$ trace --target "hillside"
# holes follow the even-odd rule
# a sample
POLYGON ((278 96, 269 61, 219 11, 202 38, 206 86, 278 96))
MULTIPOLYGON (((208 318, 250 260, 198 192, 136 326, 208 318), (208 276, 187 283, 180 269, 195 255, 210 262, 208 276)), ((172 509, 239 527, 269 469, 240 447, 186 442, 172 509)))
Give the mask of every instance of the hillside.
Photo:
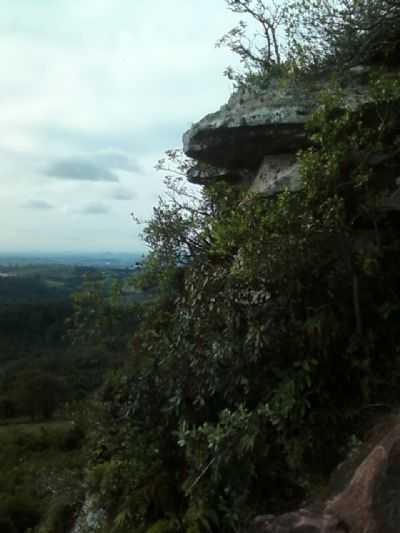
MULTIPOLYGON (((391 0, 352 2, 290 2, 279 5, 258 0, 226 0, 229 10, 250 17, 261 27, 262 46, 255 44, 244 23, 221 38, 242 60, 242 73, 226 72, 236 87, 228 102, 193 125, 183 136, 183 150, 170 150, 158 167, 167 169, 166 188, 142 234, 150 250, 139 270, 134 285, 152 296, 133 308, 117 305, 95 283, 81 290, 71 328, 81 347, 95 347, 98 357, 115 352, 122 362, 90 397, 89 393, 74 416, 84 422, 84 467, 69 504, 57 512, 45 509, 34 533, 396 533, 400 522, 399 430, 400 326, 400 118, 399 5, 391 0)), ((58 487, 57 497, 71 494, 58 487)))
POLYGON ((58 262, 42 257, 39 262, 27 257, 9 257, 1 259, 0 294, 0 440, 1 456, 0 479, 0 531, 6 533, 22 533, 36 527, 46 518, 49 526, 63 531, 72 524, 72 515, 83 492, 81 481, 86 462, 83 446, 89 427, 89 399, 102 384, 107 373, 117 370, 124 363, 122 354, 126 349, 126 337, 139 321, 139 308, 137 301, 146 298, 141 291, 120 292, 134 274, 132 269, 104 265, 100 270, 93 266, 93 257, 89 266, 58 262), (96 315, 91 317, 91 325, 97 319, 99 328, 107 320, 107 335, 85 331, 85 321, 79 313, 96 305, 96 315))

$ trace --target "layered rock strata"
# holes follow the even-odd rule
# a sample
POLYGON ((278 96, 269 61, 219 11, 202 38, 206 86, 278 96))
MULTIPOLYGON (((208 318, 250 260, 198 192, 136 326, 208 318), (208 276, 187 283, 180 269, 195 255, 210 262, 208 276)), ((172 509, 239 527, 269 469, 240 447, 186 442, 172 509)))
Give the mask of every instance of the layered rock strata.
MULTIPOLYGON (((329 89, 333 82, 327 76, 317 79, 303 81, 271 80, 267 89, 243 90, 234 93, 226 104, 221 107, 219 111, 209 114, 191 127, 183 136, 183 148, 185 153, 197 162, 189 174, 189 180, 193 183, 202 185, 221 180, 245 186, 252 192, 273 195, 285 189, 296 191, 301 188, 301 180, 299 168, 296 162, 296 153, 309 145, 305 125, 312 112, 318 108, 321 91, 329 89)), ((367 112, 370 99, 366 82, 368 75, 368 67, 355 67, 341 83, 341 107, 352 112, 363 109, 367 112)), ((386 208, 392 210, 400 210, 400 168, 396 168, 389 184, 385 183, 387 197, 386 208)))

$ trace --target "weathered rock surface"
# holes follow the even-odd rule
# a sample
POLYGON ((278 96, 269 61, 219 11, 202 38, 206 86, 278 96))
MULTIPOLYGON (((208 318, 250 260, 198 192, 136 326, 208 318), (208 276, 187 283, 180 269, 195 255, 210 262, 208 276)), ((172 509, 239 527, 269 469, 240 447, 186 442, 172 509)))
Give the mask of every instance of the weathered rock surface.
POLYGON ((190 182, 197 184, 206 185, 211 182, 226 181, 234 183, 246 183, 250 184, 254 179, 254 172, 245 169, 233 170, 227 170, 229 169, 215 167, 206 163, 198 162, 188 172, 187 177, 190 182))
POLYGON ((278 517, 266 516, 257 517, 254 522, 254 528, 251 533, 284 533, 288 532, 305 533, 317 533, 321 532, 328 533, 349 533, 339 518, 328 513, 321 514, 305 509, 301 509, 298 511, 285 514, 278 517))
POLYGON ((273 195, 281 191, 286 188, 291 192, 299 191, 302 187, 299 166, 294 155, 290 154, 267 155, 261 164, 257 174, 250 186, 248 191, 255 193, 264 193, 269 195, 273 195))
MULTIPOLYGON (((298 191, 302 186, 299 168, 296 162, 296 153, 309 143, 305 130, 305 124, 311 113, 317 108, 321 91, 328 88, 331 82, 327 75, 317 79, 299 82, 272 79, 266 89, 241 90, 233 94, 226 105, 216 112, 206 116, 185 133, 183 139, 185 153, 198 161, 188 175, 190 182, 203 185, 222 180, 248 188, 250 193, 262 193, 272 196, 286 189, 292 192, 298 191)), ((370 154, 370 165, 376 170, 378 188, 382 194, 381 210, 400 211, 400 187, 398 181, 400 177, 400 168, 398 154, 378 154, 370 154)), ((370 70, 366 67, 354 67, 341 84, 341 107, 353 111, 362 108, 368 117, 370 99, 366 82, 370 70)), ((400 133, 400 113, 397 105, 391 111, 393 131, 400 133)))
POLYGON ((71 533, 100 533, 100 531, 104 531, 106 524, 106 513, 99 503, 97 498, 93 495, 88 494, 85 499, 72 529, 71 533))
POLYGON ((278 516, 261 516, 256 518, 251 531, 256 533, 400 533, 400 427, 398 423, 370 452, 357 468, 345 488, 322 505, 320 510, 304 509, 278 516))
MULTIPOLYGON (((329 79, 321 79, 305 83, 272 80, 268 89, 249 92, 240 91, 232 95, 227 104, 218 111, 206 116, 185 133, 183 138, 184 152, 189 156, 199 161, 221 168, 232 170, 244 169, 257 171, 265 156, 273 154, 293 154, 301 148, 307 145, 307 141, 304 127, 307 119, 318 105, 318 97, 321 90, 328 87, 329 79)), ((358 81, 359 77, 355 72, 352 81, 343 87, 343 107, 353 110, 368 102, 366 86, 358 81)))

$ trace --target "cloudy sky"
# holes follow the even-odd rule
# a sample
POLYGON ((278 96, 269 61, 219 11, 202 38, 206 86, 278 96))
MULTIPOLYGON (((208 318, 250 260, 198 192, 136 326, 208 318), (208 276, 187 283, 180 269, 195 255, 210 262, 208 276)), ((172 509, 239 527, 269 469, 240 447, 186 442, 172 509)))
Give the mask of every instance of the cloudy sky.
POLYGON ((162 190, 162 175, 153 168, 166 149, 180 147, 182 134, 193 122, 222 105, 231 92, 231 84, 222 75, 224 68, 235 61, 227 50, 214 49, 215 41, 238 21, 222 0, 0 0, 0 224, 0 252, 21 251, 139 251, 143 249, 138 228, 131 220, 131 211, 140 217, 148 217, 162 190))

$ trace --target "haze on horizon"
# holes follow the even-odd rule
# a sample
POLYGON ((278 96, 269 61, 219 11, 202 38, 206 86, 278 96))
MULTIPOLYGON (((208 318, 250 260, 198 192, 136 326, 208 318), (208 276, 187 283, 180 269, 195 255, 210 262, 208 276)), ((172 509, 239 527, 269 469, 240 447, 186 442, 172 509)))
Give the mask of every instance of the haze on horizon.
POLYGON ((182 133, 205 114, 218 108, 228 97, 232 89, 230 82, 222 75, 224 68, 234 60, 228 51, 214 48, 215 41, 238 21, 226 8, 224 0, 166 0, 143 1, 81 0, 77 3, 66 0, 2 0, 0 7, 0 66, 2 82, 0 89, 1 134, 0 139, 1 172, 0 203, 0 252, 35 252, 144 251, 139 234, 141 230, 131 219, 131 211, 142 218, 148 218, 163 189, 162 175, 153 168, 166 149, 180 147, 182 133))

